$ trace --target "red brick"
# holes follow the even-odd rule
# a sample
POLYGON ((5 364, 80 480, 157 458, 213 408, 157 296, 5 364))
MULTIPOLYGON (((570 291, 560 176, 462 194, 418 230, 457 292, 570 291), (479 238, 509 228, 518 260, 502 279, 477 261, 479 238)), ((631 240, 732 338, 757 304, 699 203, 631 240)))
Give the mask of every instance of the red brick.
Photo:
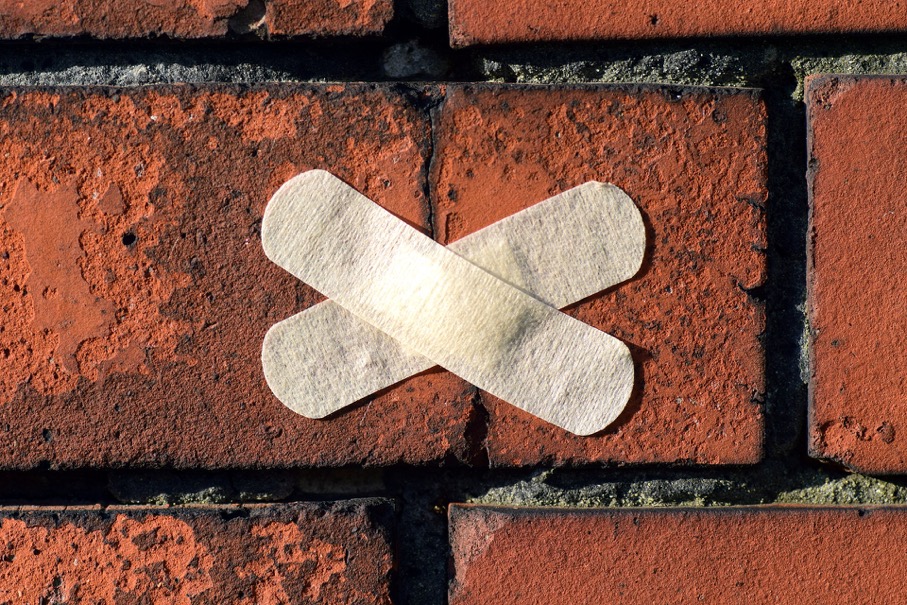
POLYGON ((902 508, 860 510, 853 508, 787 508, 563 510, 487 508, 455 506, 450 511, 454 574, 450 592, 450 605, 570 604, 579 605, 618 602, 624 605, 682 603, 781 605, 869 604, 899 602, 903 598, 902 577, 907 558, 903 545, 907 535, 907 516, 902 508))
POLYGON ((1 0, 0 5, 0 38, 12 39, 30 36, 52 37, 87 36, 105 39, 153 37, 192 38, 221 37, 234 30, 257 26, 260 18, 264 33, 276 36, 309 36, 372 35, 382 33, 393 14, 393 0, 268 0, 264 5, 264 13, 260 15, 262 3, 257 0, 32 0, 1 0))
POLYGON ((907 12, 901 4, 887 0, 772 0, 744 5, 722 0, 651 0, 630 3, 618 0, 515 0, 505 3, 482 0, 449 0, 451 42, 455 46, 513 42, 656 38, 708 36, 907 31, 907 12))
POLYGON ((520 465, 604 462, 691 462, 707 464, 757 462, 762 454, 764 361, 759 337, 764 328, 763 307, 745 292, 764 283, 765 219, 763 205, 766 199, 765 110, 756 93, 747 90, 667 89, 628 86, 508 87, 479 85, 450 88, 439 115, 433 169, 435 234, 441 242, 454 240, 559 192, 593 179, 613 183, 624 189, 643 211, 649 242, 643 269, 634 279, 572 307, 568 313, 627 342, 637 364, 637 391, 619 422, 594 437, 578 437, 543 422, 491 396, 483 396, 491 417, 486 445, 492 465, 520 465))
POLYGON ((273 0, 267 4, 267 13, 265 19, 266 31, 275 36, 295 36, 306 34, 321 36, 381 34, 393 15, 393 0, 273 0))
POLYGON ((378 85, 309 86, 7 90, 0 99, 0 304, 5 311, 0 333, 0 468, 132 466, 226 467, 418 464, 465 455, 464 433, 472 408, 470 387, 444 372, 428 372, 390 389, 373 400, 327 420, 308 420, 289 411, 271 394, 263 378, 260 355, 264 333, 272 325, 322 298, 264 257, 259 232, 264 205, 279 185, 302 169, 327 168, 414 225, 423 227, 429 213, 424 193, 430 134, 429 118, 400 95, 378 85))
POLYGON ((234 603, 238 605, 324 603, 389 604, 389 579, 392 563, 389 529, 382 522, 392 516, 392 507, 385 502, 360 500, 342 504, 302 504, 237 508, 113 509, 0 509, 0 603, 89 603, 107 605, 118 603, 234 603))
POLYGON ((809 294, 810 354, 811 361, 810 390, 811 451, 814 456, 830 459, 866 473, 902 473, 907 471, 907 410, 903 407, 907 389, 903 376, 907 358, 903 337, 907 329, 907 311, 903 302, 907 292, 902 275, 907 271, 907 253, 902 242, 907 238, 907 204, 900 177, 907 172, 907 127, 898 108, 907 107, 907 78, 823 76, 808 80, 807 102, 810 134, 810 184, 811 206, 809 294))

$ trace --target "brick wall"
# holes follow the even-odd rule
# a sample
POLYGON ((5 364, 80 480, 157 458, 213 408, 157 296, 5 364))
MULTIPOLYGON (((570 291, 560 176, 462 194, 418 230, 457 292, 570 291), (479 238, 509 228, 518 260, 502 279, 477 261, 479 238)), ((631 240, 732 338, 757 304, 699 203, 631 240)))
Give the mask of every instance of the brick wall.
POLYGON ((864 603, 899 602, 907 496, 907 454, 901 277, 907 209, 901 183, 907 166, 907 12, 895 2, 768 2, 755 6, 661 0, 644 3, 444 0, 205 0, 0 2, 0 603, 397 603, 864 603), (436 367, 322 420, 305 419, 281 405, 265 384, 260 355, 267 328, 324 298, 268 260, 260 242, 264 205, 281 184, 302 170, 327 169, 406 222, 445 245, 588 180, 612 182, 627 192, 642 212, 647 241, 643 268, 633 279, 568 307, 566 313, 627 343, 637 372, 631 401, 613 426, 582 438, 538 419, 436 367))

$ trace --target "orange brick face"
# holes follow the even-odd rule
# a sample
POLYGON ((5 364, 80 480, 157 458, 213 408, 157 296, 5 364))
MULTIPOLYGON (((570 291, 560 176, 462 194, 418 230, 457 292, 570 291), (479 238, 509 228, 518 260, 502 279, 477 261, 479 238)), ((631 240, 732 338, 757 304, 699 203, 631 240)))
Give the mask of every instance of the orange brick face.
POLYGON ((900 509, 753 508, 713 510, 622 510, 510 509, 455 506, 450 515, 454 572, 450 595, 450 605, 500 604, 507 605, 544 603, 553 604, 590 605, 606 602, 647 605, 654 603, 706 603, 767 605, 893 602, 902 597, 898 576, 907 559, 901 544, 907 536, 907 519, 900 509))
POLYGON ((815 0, 771 0, 743 6, 721 0, 702 0, 695 2, 676 0, 651 0, 631 2, 612 0, 563 0, 556 2, 541 0, 515 0, 505 3, 476 0, 450 0, 450 35, 453 46, 517 42, 745 35, 904 31, 907 27, 907 14, 899 3, 883 0, 857 1, 815 0))
POLYGON ((441 242, 454 240, 559 192, 591 180, 613 183, 624 189, 643 211, 649 243, 643 268, 634 279, 572 307, 568 313, 629 343, 637 366, 637 391, 624 415, 601 435, 577 438, 490 396, 482 396, 491 416, 486 446, 494 465, 530 465, 543 463, 642 462, 752 463, 760 459, 762 448, 762 411, 758 401, 764 388, 763 350, 759 338, 764 326, 763 308, 745 292, 762 284, 765 276, 765 112, 757 96, 750 92, 722 93, 695 89, 677 93, 642 87, 501 87, 489 85, 450 89, 439 115, 434 166, 435 232, 441 242))
POLYGON ((899 176, 907 172, 907 153, 903 145, 907 132, 900 110, 907 104, 907 79, 822 76, 809 81, 808 102, 811 142, 810 316, 812 373, 811 378, 811 447, 814 455, 838 461, 853 469, 873 473, 902 473, 907 471, 907 416, 904 409, 905 390, 903 372, 907 359, 902 337, 907 327, 902 274, 907 267, 903 241, 907 234, 907 208, 899 176))
POLYGON ((227 602, 240 605, 320 602, 389 605, 389 577, 392 565, 388 528, 380 522, 391 517, 392 509, 386 502, 354 500, 343 504, 314 504, 255 506, 244 508, 201 508, 167 511, 160 509, 33 509, 0 511, 0 601, 12 603, 79 602, 107 605, 128 602, 176 603, 227 602))
POLYGON ((277 36, 294 36, 305 34, 317 36, 356 35, 381 34, 393 15, 394 9, 393 0, 273 0, 266 4, 265 28, 271 34, 277 36))
POLYGON ((328 421, 306 420, 283 407, 268 390, 261 372, 260 354, 263 335, 272 324, 320 300, 319 295, 268 261, 260 245, 259 228, 264 205, 280 184, 304 169, 328 168, 410 223, 424 228, 429 206, 423 192, 429 133, 428 117, 415 111, 400 95, 368 86, 253 87, 176 87, 124 90, 79 90, 7 91, 0 104, 0 297, 6 316, 0 336, 0 427, 4 427, 0 466, 26 469, 46 460, 59 467, 114 464, 191 466, 318 465, 417 463, 462 456, 472 394, 468 385, 442 372, 428 372, 328 421))
POLYGON ((4 99, 0 170, 1 298, 10 318, 0 335, 6 370, 0 377, 0 422, 9 438, 0 445, 0 465, 8 468, 98 466, 109 464, 218 468, 266 464, 311 466, 417 464, 469 459, 484 446, 493 465, 683 462, 706 464, 753 463, 762 457, 763 307, 745 292, 764 282, 765 114, 757 95, 749 91, 667 90, 650 87, 561 87, 451 86, 428 92, 441 98, 435 120, 398 92, 362 85, 255 88, 174 87, 127 90, 12 91, 4 99), (444 244, 587 180, 610 181, 625 189, 645 213, 649 241, 644 267, 632 281, 584 301, 567 312, 630 343, 637 368, 637 392, 618 424, 593 437, 575 437, 486 394, 478 400, 489 412, 487 435, 480 444, 474 388, 446 371, 429 371, 323 421, 308 420, 285 409, 264 384, 259 357, 263 335, 270 325, 320 300, 320 296, 265 259, 257 230, 265 202, 283 181, 308 168, 327 168, 419 229, 432 230, 444 244))
POLYGON ((266 33, 276 36, 302 36, 369 35, 381 33, 393 14, 392 0, 271 0, 263 4, 264 11, 256 10, 260 3, 242 0, 69 0, 4 0, 0 5, 0 39, 14 39, 28 36, 57 37, 84 36, 107 39, 154 37, 191 38, 222 37, 234 30, 260 24, 266 33))

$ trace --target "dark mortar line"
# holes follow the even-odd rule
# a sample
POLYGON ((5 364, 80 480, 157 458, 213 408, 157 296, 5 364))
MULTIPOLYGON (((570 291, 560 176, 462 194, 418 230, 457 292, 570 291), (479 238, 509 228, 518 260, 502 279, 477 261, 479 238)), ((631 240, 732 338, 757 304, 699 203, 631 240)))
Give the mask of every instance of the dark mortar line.
POLYGON ((768 181, 769 199, 767 205, 768 272, 766 310, 766 455, 773 458, 785 458, 790 455, 806 458, 807 395, 800 371, 802 348, 800 340, 804 323, 803 307, 806 297, 806 247, 807 225, 806 136, 805 109, 803 103, 792 100, 791 95, 797 84, 792 69, 775 87, 766 88, 765 98, 769 114, 768 143, 768 181))
POLYGON ((410 25, 393 28, 394 37, 360 39, 259 41, 217 40, 198 41, 145 40, 133 41, 57 40, 0 43, 0 83, 39 84, 49 83, 79 85, 117 84, 130 85, 190 81, 194 82, 327 81, 428 81, 432 82, 501 80, 516 81, 520 77, 514 70, 524 69, 541 75, 548 71, 553 82, 598 81, 606 71, 626 62, 623 70, 631 72, 621 81, 668 80, 671 69, 683 72, 684 82, 712 85, 760 85, 780 66, 798 58, 833 58, 848 55, 868 55, 907 52, 907 35, 876 36, 831 36, 680 40, 613 41, 594 44, 561 44, 450 49, 438 31, 410 25), (413 40, 432 50, 448 64, 446 73, 439 75, 418 74, 410 78, 389 78, 383 71, 381 57, 391 46, 413 40), (573 72, 565 78, 555 72, 572 65, 573 72), (482 67, 488 61, 501 65, 496 68, 482 67))
MULTIPOLYGON (((208 470, 142 469, 45 471, 0 471, 0 506, 25 503, 56 504, 136 504, 153 501, 157 494, 169 494, 171 503, 215 502, 219 503, 288 502, 374 497, 400 497, 413 491, 435 492, 434 501, 445 503, 467 501, 481 496, 489 490, 526 483, 543 483, 571 490, 608 484, 628 486, 649 482, 694 484, 699 481, 720 480, 726 485, 714 502, 722 504, 771 504, 782 493, 852 476, 848 472, 810 459, 768 458, 758 465, 722 467, 662 465, 603 467, 561 467, 483 468, 460 465, 443 468, 400 466, 364 469, 358 475, 375 484, 357 488, 356 479, 336 481, 336 476, 345 469, 328 468, 285 470, 208 470), (224 494, 213 499, 197 497, 205 488, 217 488, 224 494), (233 492, 258 492, 262 497, 240 499, 233 492), (323 484, 328 487, 308 488, 299 484, 323 484), (139 483, 149 486, 144 493, 139 483)), ((880 480, 907 488, 907 476, 887 476, 880 480)))
POLYGON ((83 85, 118 84, 147 84, 189 81, 196 82, 256 82, 272 80, 291 81, 371 81, 383 79, 380 58, 388 42, 379 39, 348 44, 338 42, 326 43, 240 43, 224 42, 204 44, 162 45, 147 43, 130 44, 46 43, 31 45, 11 43, 0 44, 0 84, 16 77, 18 83, 43 83, 51 80, 59 84, 83 85))

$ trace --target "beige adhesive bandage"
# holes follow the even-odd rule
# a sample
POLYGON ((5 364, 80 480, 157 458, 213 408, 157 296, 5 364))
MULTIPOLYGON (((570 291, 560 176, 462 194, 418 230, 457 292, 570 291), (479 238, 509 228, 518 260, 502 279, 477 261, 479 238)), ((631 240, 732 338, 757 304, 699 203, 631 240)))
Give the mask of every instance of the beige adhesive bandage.
POLYGON ((452 249, 499 276, 503 281, 412 229, 326 172, 314 171, 298 176, 278 190, 265 213, 262 241, 270 258, 340 304, 323 303, 286 321, 268 334, 262 356, 269 384, 281 400, 306 415, 320 417, 437 363, 480 387, 552 423, 582 435, 600 431, 620 413, 633 386, 633 368, 627 348, 617 340, 556 311, 507 283, 515 284, 560 307, 632 276, 640 266, 645 240, 641 217, 632 202, 614 186, 590 183, 515 215, 453 245, 452 249), (330 368, 325 372, 301 373, 297 367, 330 368))
MULTIPOLYGON (((638 271, 644 255, 645 235, 641 216, 630 198, 616 186, 590 182, 544 201, 450 244, 449 249, 508 283, 521 288, 559 309, 630 278, 638 271)), ((405 349, 399 343, 329 300, 325 301, 272 326, 265 337, 262 352, 263 371, 270 388, 282 403, 306 417, 321 418, 437 364, 405 349)))

